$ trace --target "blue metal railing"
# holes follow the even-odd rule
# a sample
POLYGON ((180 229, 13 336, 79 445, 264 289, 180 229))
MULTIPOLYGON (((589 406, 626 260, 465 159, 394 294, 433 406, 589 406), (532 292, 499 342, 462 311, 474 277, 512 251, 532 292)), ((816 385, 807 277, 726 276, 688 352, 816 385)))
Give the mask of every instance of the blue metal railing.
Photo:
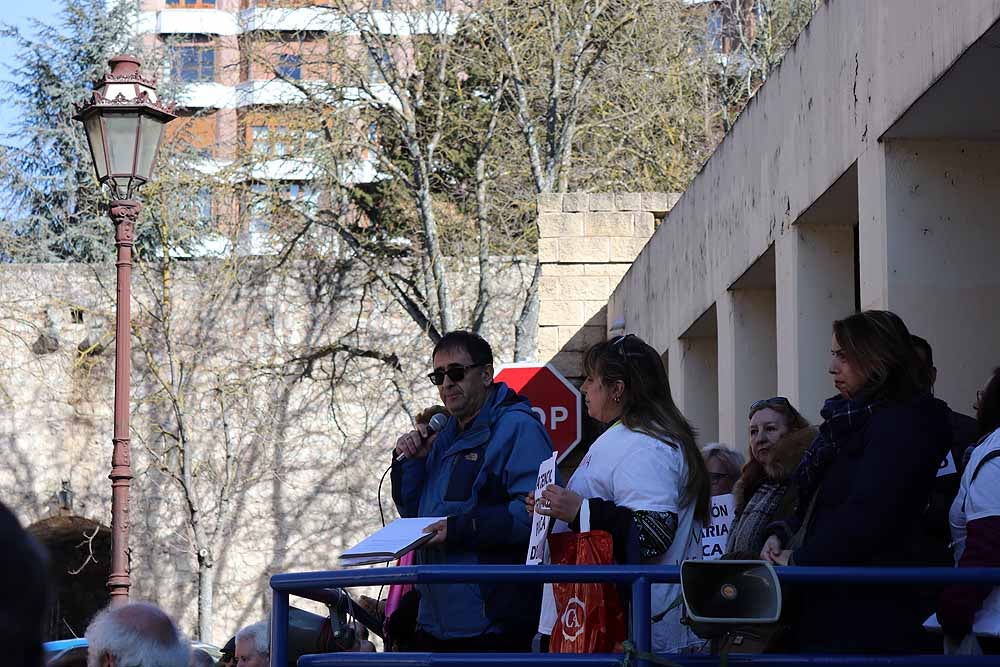
MULTIPOLYGON (((289 595, 324 602, 330 599, 330 589, 393 584, 484 583, 608 582, 631 585, 633 603, 631 609, 632 642, 637 653, 649 653, 651 648, 650 585, 656 583, 680 583, 679 566, 552 566, 451 565, 447 566, 417 566, 280 574, 272 576, 271 667, 287 667, 289 595)), ((376 667, 410 667, 430 665, 543 665, 550 667, 577 665, 623 665, 623 656, 619 654, 597 654, 585 655, 547 654, 336 653, 300 657, 299 667, 351 666, 376 667)), ((775 569, 782 584, 817 584, 821 583, 890 585, 967 583, 1000 585, 1000 568, 892 568, 785 567, 775 569)), ((867 656, 789 655, 729 655, 728 665, 923 665, 941 667, 964 665, 997 665, 997 657, 945 656, 867 656)), ((683 667, 719 664, 718 656, 668 655, 664 657, 683 667)), ((649 661, 634 657, 631 664, 640 667, 649 667, 649 661)))

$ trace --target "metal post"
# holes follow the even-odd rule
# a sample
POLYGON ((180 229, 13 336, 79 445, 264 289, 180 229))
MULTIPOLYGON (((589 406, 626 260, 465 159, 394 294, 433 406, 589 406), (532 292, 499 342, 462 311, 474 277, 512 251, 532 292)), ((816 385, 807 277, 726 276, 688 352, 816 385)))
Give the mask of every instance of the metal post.
MULTIPOLYGON (((633 642, 637 651, 641 653, 649 653, 651 649, 651 591, 649 578, 639 577, 632 584, 632 621, 633 642)), ((640 667, 648 667, 648 661, 640 658, 635 662, 640 667)))
POLYGON ((134 241, 134 226, 141 209, 140 202, 133 200, 116 200, 111 203, 109 213, 115 225, 115 237, 117 253, 116 337, 114 396, 114 422, 112 468, 109 478, 112 482, 112 544, 111 573, 107 582, 113 606, 128 603, 130 584, 129 515, 129 498, 132 475, 130 451, 130 374, 131 367, 130 314, 132 251, 134 241))
POLYGON ((272 589, 272 604, 270 634, 271 641, 270 656, 270 667, 287 667, 288 659, 289 605, 289 593, 272 589))

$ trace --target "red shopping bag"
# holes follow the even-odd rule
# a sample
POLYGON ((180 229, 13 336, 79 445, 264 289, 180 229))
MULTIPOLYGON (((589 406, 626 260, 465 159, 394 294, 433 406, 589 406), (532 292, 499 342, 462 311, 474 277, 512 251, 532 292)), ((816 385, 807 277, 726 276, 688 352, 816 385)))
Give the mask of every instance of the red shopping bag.
MULTIPOLYGON (((605 653, 618 651, 626 636, 624 612, 614 583, 554 583, 553 588, 556 605, 557 617, 550 640, 550 653, 605 653)), ((613 564, 613 544, 611 535, 604 531, 589 531, 581 533, 565 532, 550 535, 548 539, 552 564, 583 565, 613 564)))

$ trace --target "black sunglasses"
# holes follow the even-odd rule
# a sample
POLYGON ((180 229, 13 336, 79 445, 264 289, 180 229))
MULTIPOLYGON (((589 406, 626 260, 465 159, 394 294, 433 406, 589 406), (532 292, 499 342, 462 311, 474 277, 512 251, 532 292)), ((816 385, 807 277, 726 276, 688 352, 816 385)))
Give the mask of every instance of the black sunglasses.
POLYGON ((628 351, 626 343, 629 339, 637 339, 636 334, 625 334, 612 339, 609 344, 609 348, 623 358, 632 357, 638 357, 643 355, 640 351, 628 351))
POLYGON ((789 401, 786 397, 780 396, 759 400, 754 402, 750 405, 748 419, 753 416, 754 413, 762 409, 779 405, 787 407, 792 407, 789 401))
POLYGON ((442 385, 446 376, 454 382, 459 382, 464 379, 469 369, 479 367, 485 365, 481 363, 476 363, 478 364, 451 366, 444 370, 436 369, 431 373, 427 375, 432 384, 438 386, 442 385))

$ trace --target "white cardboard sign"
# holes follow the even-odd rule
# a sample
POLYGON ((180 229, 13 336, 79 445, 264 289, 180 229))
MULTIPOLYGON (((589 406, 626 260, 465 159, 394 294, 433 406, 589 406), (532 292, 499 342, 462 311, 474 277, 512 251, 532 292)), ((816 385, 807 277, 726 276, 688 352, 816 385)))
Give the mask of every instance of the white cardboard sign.
MULTIPOLYGON (((547 547, 547 538, 551 517, 535 512, 532 516, 531 534, 525 563, 528 565, 539 564, 544 561, 547 547)), ((539 468, 534 495, 536 502, 541 498, 542 492, 547 485, 555 483, 555 476, 557 453, 553 453, 552 457, 542 462, 539 468)))
POLYGON ((734 494, 725 494, 711 497, 711 515, 709 524, 702 529, 702 540, 703 560, 715 560, 721 557, 725 552, 729 533, 734 517, 734 494))

